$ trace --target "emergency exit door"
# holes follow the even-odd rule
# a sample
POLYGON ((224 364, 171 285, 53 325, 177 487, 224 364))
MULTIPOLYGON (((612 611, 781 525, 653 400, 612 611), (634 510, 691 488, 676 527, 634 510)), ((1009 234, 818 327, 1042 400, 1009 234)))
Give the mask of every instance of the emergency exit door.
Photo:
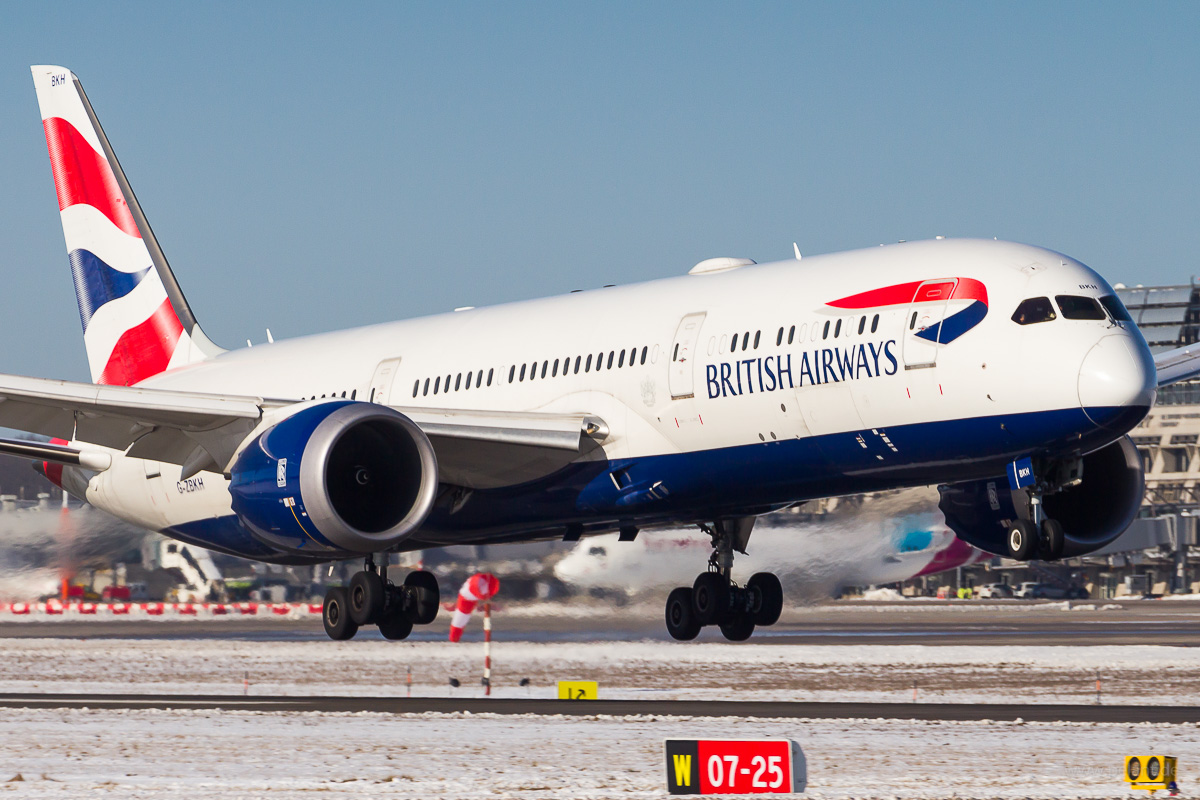
POLYGON ((696 312, 684 316, 678 326, 669 356, 669 389, 673 399, 686 399, 694 396, 694 374, 693 367, 699 335, 706 312, 696 312))

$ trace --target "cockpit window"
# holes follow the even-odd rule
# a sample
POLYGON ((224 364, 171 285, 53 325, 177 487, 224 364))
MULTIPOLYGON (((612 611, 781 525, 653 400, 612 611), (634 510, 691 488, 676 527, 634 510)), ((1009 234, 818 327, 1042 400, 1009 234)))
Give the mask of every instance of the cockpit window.
POLYGON ((1096 299, 1091 297, 1058 295, 1055 299, 1064 317, 1071 320, 1106 320, 1107 316, 1104 310, 1096 299))
POLYGON ((1099 301, 1113 319, 1118 322, 1133 322, 1131 316, 1118 297, 1114 295, 1110 295, 1099 298, 1099 301))
POLYGON ((1020 303, 1012 316, 1012 320, 1021 325, 1025 325, 1055 320, 1057 315, 1048 297, 1039 297, 1026 299, 1020 303))

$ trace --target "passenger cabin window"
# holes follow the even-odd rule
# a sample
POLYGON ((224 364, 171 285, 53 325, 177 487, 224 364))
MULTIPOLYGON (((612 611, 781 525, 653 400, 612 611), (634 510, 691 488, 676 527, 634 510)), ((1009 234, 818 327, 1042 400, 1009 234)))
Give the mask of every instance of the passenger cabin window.
POLYGON ((1073 296, 1057 295, 1055 299, 1064 318, 1072 320, 1106 320, 1107 316, 1103 308, 1095 298, 1080 296, 1073 296))
POLYGON ((834 334, 834 338, 838 338, 840 336, 842 325, 842 320, 840 319, 836 322, 834 334))
POLYGON ((865 332, 866 317, 864 316, 860 319, 858 329, 858 334, 861 335, 865 332))
POLYGON ((1051 303, 1047 297, 1040 297, 1026 299, 1020 303, 1012 316, 1012 320, 1021 325, 1026 325, 1055 320, 1057 316, 1051 303))
POLYGON ((871 332, 874 333, 876 332, 878 327, 880 317, 877 313, 873 318, 871 328, 871 332))
POLYGON ((1133 322, 1129 313, 1117 296, 1113 295, 1109 295, 1100 298, 1099 301, 1113 319, 1118 322, 1133 322))
POLYGON ((822 339, 827 339, 828 337, 830 327, 831 323, 827 320, 824 324, 822 335, 822 339))
POLYGON ((796 327, 794 325, 790 327, 788 335, 788 343, 790 346, 793 342, 796 331, 796 327))
POLYGON ((782 344, 784 329, 785 328, 781 327, 778 332, 777 337, 777 346, 780 346, 782 344))

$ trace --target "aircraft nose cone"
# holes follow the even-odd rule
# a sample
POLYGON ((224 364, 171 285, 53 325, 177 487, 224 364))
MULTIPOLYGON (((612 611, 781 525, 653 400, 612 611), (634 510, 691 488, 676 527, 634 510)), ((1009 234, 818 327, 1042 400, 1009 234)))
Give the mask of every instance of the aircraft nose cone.
POLYGON ((1078 378, 1078 393, 1081 406, 1088 418, 1098 426, 1122 432, 1130 430, 1142 419, 1153 404, 1156 394, 1157 378, 1153 360, 1148 348, 1124 334, 1109 334, 1095 344, 1083 359, 1078 378))

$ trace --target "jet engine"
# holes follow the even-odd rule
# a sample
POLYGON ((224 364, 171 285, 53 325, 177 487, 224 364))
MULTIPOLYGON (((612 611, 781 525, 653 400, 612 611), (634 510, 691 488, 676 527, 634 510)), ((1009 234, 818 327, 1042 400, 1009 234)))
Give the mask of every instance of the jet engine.
MULTIPOLYGON (((1063 558, 1085 555, 1113 542, 1128 526, 1137 514, 1144 494, 1144 477, 1141 457, 1133 443, 1127 436, 1082 457, 1081 481, 1044 495, 1043 504, 1045 516, 1061 523, 1064 534, 1063 558)), ((939 486, 941 509, 951 530, 961 539, 986 551, 1006 555, 1005 540, 1010 523, 1018 517, 1013 495, 1005 476, 992 479, 939 486)))
POLYGON ((233 510, 258 539, 282 551, 299 554, 360 555, 392 550, 420 527, 434 503, 438 482, 436 458, 430 440, 417 425, 401 413, 380 404, 346 401, 327 401, 309 405, 254 433, 235 459, 230 475, 233 510))

